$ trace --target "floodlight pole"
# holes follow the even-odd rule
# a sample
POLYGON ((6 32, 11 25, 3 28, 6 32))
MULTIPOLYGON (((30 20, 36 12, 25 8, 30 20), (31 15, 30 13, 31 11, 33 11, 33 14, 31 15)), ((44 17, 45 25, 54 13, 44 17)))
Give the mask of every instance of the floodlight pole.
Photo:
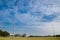
POLYGON ((52 24, 53 32, 53 37, 56 37, 55 33, 55 29, 54 24, 52 24))

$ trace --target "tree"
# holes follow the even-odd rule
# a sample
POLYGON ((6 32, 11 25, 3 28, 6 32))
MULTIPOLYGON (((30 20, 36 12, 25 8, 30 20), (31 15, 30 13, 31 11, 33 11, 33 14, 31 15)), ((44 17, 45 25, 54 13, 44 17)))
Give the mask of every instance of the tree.
POLYGON ((60 37, 60 35, 53 35, 53 37, 60 37))
POLYGON ((6 31, 4 31, 0 30, 0 36, 9 36, 11 34, 6 31))
POLYGON ((16 34, 15 33, 14 37, 20 37, 22 35, 16 34))
POLYGON ((3 34, 3 36, 9 36, 10 34, 6 31, 4 31, 3 34))
POLYGON ((0 31, 0 36, 2 36, 3 35, 3 31, 1 29, 0 31))
POLYGON ((26 37, 26 34, 23 34, 22 37, 26 37))

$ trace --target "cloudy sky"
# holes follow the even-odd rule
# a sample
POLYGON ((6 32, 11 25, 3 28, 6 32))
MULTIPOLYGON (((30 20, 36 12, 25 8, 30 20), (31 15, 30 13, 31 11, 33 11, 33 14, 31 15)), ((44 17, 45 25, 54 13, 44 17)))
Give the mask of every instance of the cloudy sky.
POLYGON ((55 33, 56 34, 60 34, 60 0, 0 0, 0 29, 7 31, 12 34, 12 33, 16 34, 20 34, 27 33, 29 35, 51 35, 55 33))

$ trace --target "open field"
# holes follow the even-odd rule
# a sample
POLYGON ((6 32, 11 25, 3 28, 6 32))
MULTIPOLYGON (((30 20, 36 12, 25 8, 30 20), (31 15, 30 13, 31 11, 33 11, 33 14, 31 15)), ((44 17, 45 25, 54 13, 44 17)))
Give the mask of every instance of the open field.
POLYGON ((15 38, 9 37, 0 37, 0 40, 60 40, 60 37, 13 37, 15 38))

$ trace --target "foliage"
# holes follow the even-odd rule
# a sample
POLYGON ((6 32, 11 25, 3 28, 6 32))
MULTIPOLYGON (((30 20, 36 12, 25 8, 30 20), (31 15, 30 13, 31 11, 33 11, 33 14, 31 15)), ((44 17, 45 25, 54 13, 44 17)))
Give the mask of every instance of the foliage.
POLYGON ((11 34, 6 31, 4 31, 0 30, 0 36, 4 36, 2 37, 7 36, 9 36, 11 34))

